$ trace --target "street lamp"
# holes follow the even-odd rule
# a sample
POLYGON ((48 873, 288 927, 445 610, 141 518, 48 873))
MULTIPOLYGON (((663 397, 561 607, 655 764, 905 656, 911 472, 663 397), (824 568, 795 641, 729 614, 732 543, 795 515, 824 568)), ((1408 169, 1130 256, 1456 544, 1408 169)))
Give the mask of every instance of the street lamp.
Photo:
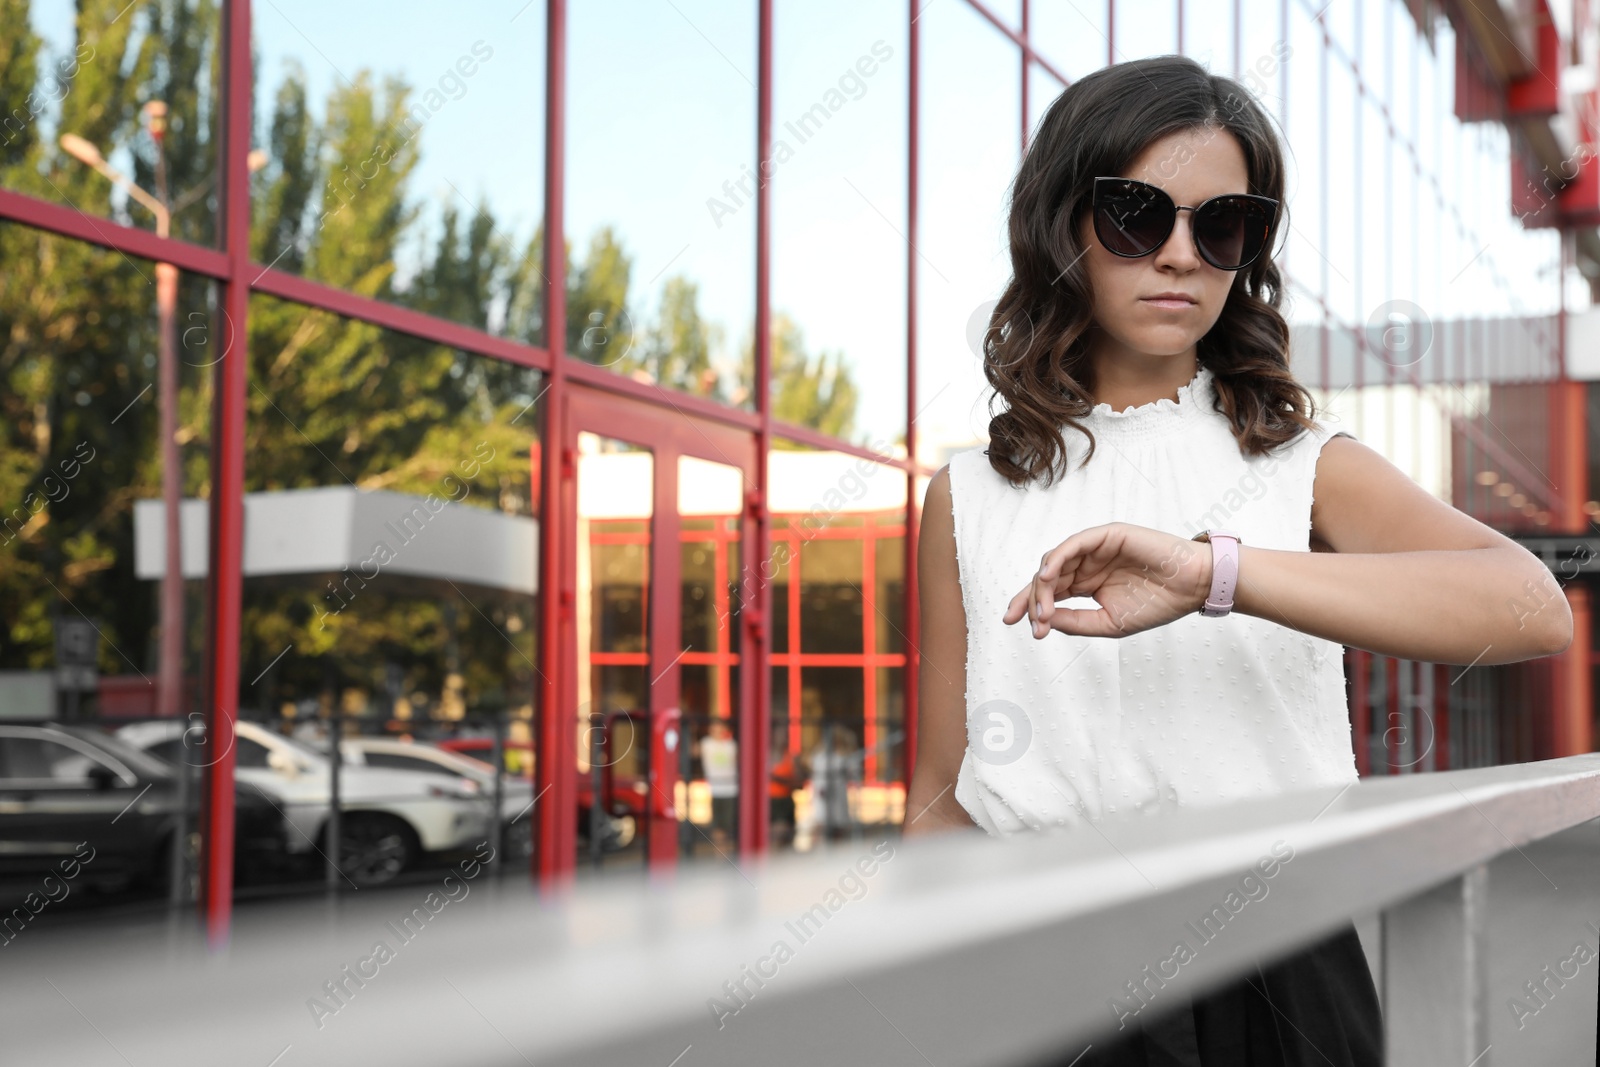
MULTIPOLYGON (((161 592, 161 629, 157 689, 157 713, 180 716, 182 705, 184 612, 180 520, 182 481, 178 440, 178 376, 175 329, 178 270, 172 263, 156 261, 159 348, 158 353, 158 395, 165 536, 165 556, 161 592)), ((210 178, 184 195, 175 205, 169 202, 164 147, 168 106, 163 101, 151 100, 141 108, 141 115, 156 147, 155 191, 153 195, 111 166, 95 145, 75 133, 62 133, 58 143, 66 153, 101 174, 154 214, 158 237, 169 237, 171 215, 201 197, 211 182, 210 178)), ((249 153, 248 166, 251 171, 259 170, 268 159, 259 148, 249 153)))
MULTIPOLYGON (((161 630, 157 687, 157 714, 180 715, 182 710, 184 612, 180 519, 182 483, 178 442, 178 377, 175 330, 178 270, 172 263, 155 262, 159 329, 158 395, 165 543, 160 612, 161 630)), ((171 204, 168 197, 164 144, 167 108, 163 101, 148 101, 140 111, 156 147, 155 190, 153 195, 111 166, 93 143, 70 131, 59 136, 60 147, 69 155, 101 174, 154 214, 158 237, 169 238, 171 215, 199 199, 213 182, 211 176, 171 204)), ((168 895, 174 906, 187 900, 187 840, 189 777, 187 763, 179 763, 178 819, 170 859, 171 882, 168 895)), ((266 153, 258 149, 248 155, 248 170, 257 171, 267 162, 266 153)))
MULTIPOLYGON (((155 262, 159 327, 158 397, 165 536, 165 559, 161 589, 161 626, 157 686, 157 713, 178 716, 182 709, 184 604, 179 517, 182 488, 177 431, 178 372, 176 367, 174 335, 178 272, 174 264, 155 262)), ((93 144, 73 133, 63 133, 59 140, 62 149, 118 186, 155 216, 157 236, 169 237, 171 213, 167 203, 163 144, 165 128, 165 104, 152 100, 142 111, 157 147, 157 195, 151 194, 111 166, 93 144)))

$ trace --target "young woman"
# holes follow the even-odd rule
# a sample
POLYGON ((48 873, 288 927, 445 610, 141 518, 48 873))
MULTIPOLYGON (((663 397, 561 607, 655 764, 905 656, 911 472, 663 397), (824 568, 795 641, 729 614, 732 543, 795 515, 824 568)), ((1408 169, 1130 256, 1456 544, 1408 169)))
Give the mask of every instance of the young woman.
MULTIPOLYGON (((1069 86, 1048 110, 1014 181, 1008 227, 1013 274, 994 312, 984 348, 985 372, 1004 408, 990 420, 990 447, 958 453, 932 480, 923 509, 919 570, 922 630, 918 756, 907 800, 907 836, 962 826, 1004 834, 1351 782, 1356 778, 1340 645, 1426 662, 1487 665, 1559 653, 1571 642, 1571 612, 1548 572, 1526 549, 1425 492, 1372 449, 1318 421, 1310 394, 1291 376, 1275 242, 1287 229, 1282 150, 1270 121, 1240 84, 1169 55, 1106 67, 1069 86)), ((1381 1023, 1374 985, 1353 925, 1330 939, 1096 1045, 1078 1064, 1374 1064, 1382 1061, 1381 1023)))

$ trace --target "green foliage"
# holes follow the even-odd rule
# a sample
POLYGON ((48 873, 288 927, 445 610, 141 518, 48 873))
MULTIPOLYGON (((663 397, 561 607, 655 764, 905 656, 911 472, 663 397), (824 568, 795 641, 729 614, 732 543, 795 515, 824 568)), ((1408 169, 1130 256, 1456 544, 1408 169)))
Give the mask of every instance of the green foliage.
POLYGON ((58 94, 58 72, 52 71, 40 86, 42 94, 35 94, 36 68, 41 41, 29 26, 27 17, 29 0, 0 0, 0 105, 0 168, 10 169, 27 158, 36 147, 39 134, 33 115, 34 107, 42 107, 44 96, 58 94))
MULTIPOLYGON (((848 438, 852 432, 859 393, 841 353, 833 352, 831 366, 828 352, 819 353, 814 363, 805 351, 802 332, 786 314, 778 313, 772 316, 772 364, 773 418, 807 427, 841 438, 848 438)), ((779 438, 774 447, 796 447, 779 438)))
MULTIPOLYGON (((153 676, 158 644, 157 583, 134 577, 133 503, 161 497, 155 265, 18 225, 0 222, 0 591, 0 669, 43 669, 53 664, 52 614, 82 612, 102 629, 101 672, 153 676)), ((261 295, 251 299, 246 343, 224 355, 216 288, 205 279, 182 277, 176 309, 184 495, 208 497, 212 367, 218 358, 247 359, 246 491, 265 492, 345 485, 426 496, 458 477, 467 488, 464 505, 536 516, 532 471, 543 379, 537 372, 261 295)), ((544 228, 514 245, 485 202, 446 201, 430 231, 420 226, 425 205, 411 185, 427 131, 406 119, 412 89, 402 79, 358 71, 318 103, 309 99, 303 71, 290 64, 257 120, 268 164, 251 176, 250 255, 259 264, 536 345, 545 344, 544 228)), ((174 236, 208 247, 216 244, 220 13, 216 0, 79 0, 73 48, 51 56, 28 26, 28 0, 0 0, 0 186, 136 226, 153 226, 151 214, 48 138, 74 132, 118 160, 144 189, 167 188, 174 236), (159 148, 141 122, 140 107, 155 99, 168 105, 167 131, 159 148)), ((242 704, 273 716, 284 701, 360 688, 381 705, 397 690, 427 693, 436 705, 464 692, 467 705, 529 704, 536 680, 533 604, 526 596, 386 573, 363 584, 338 574, 253 577, 245 582, 242 704)), ((606 226, 591 235, 580 260, 567 251, 567 353, 627 375, 730 403, 742 399, 712 360, 724 337, 701 313, 699 284, 684 275, 668 277, 648 314, 630 304, 633 260, 620 233, 606 226)), ((807 359, 797 330, 788 324, 774 334, 774 395, 779 417, 842 435, 852 426, 857 392, 839 358, 807 359)), ((188 582, 187 672, 199 674, 206 640, 202 582, 188 582)))

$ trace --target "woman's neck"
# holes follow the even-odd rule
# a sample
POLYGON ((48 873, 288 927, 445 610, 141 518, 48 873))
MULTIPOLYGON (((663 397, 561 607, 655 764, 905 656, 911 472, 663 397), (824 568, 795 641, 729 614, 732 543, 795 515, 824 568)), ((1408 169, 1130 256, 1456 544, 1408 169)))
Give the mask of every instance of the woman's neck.
POLYGON ((1194 378, 1199 368, 1196 351, 1192 346, 1187 352, 1169 356, 1153 356, 1129 353, 1112 356, 1097 356, 1093 358, 1093 399, 1095 404, 1108 404, 1112 411, 1120 411, 1165 399, 1177 401, 1179 389, 1194 378))

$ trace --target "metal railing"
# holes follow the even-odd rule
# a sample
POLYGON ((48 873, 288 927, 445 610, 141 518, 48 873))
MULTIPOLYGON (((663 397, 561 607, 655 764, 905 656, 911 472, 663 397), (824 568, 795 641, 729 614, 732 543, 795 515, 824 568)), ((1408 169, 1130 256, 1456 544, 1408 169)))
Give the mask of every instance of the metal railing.
POLYGON ((183 929, 97 930, 90 926, 12 942, 0 964, 7 1063, 116 1062, 179 1064, 645 1064, 936 1063, 941 1067, 1062 1061, 1117 1032, 1119 1013, 1158 1012, 1324 936, 1354 917, 1383 915, 1382 981, 1390 1064, 1488 1064, 1483 893, 1485 865, 1501 854, 1600 816, 1600 753, 1537 763, 1362 781, 1350 786, 995 841, 975 832, 871 841, 753 864, 685 868, 665 880, 595 878, 561 899, 482 877, 469 860, 442 871, 439 883, 310 904, 241 907, 230 948, 209 956, 183 929), (1147 966, 1170 958, 1179 939, 1195 946, 1175 976, 1149 983, 1147 966))

